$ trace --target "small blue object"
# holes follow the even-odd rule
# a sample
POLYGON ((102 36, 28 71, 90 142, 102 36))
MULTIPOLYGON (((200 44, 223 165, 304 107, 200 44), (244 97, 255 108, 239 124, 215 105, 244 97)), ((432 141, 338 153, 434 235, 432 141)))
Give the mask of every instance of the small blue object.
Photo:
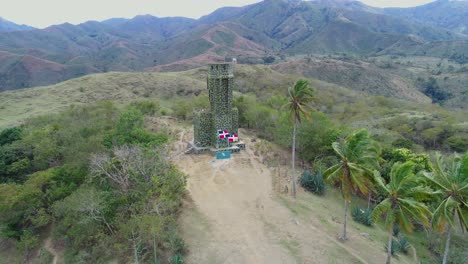
POLYGON ((231 152, 229 151, 220 151, 216 153, 216 158, 219 159, 230 159, 231 157, 231 152))

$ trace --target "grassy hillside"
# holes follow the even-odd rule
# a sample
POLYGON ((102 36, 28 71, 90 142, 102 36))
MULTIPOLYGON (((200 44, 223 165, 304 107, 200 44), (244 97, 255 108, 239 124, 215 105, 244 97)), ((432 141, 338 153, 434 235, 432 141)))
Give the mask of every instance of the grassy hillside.
MULTIPOLYGON (((458 144, 456 140, 464 140, 466 133, 467 113, 463 111, 453 111, 445 110, 439 106, 427 103, 428 99, 420 93, 406 93, 404 84, 397 90, 383 90, 387 97, 371 96, 357 89, 354 91, 326 82, 310 78, 311 75, 319 73, 326 76, 329 72, 317 73, 313 66, 303 71, 300 63, 288 69, 297 70, 292 73, 282 73, 276 70, 280 66, 246 65, 237 65, 235 72, 235 90, 240 95, 254 94, 259 102, 267 103, 271 96, 286 96, 286 89, 298 79, 307 76, 316 91, 316 108, 338 123, 352 127, 366 127, 386 141, 391 142, 402 137, 418 140, 417 135, 425 130, 433 128, 447 132, 432 135, 438 138, 437 148, 443 145, 448 136, 454 136, 452 144, 458 144), (409 101, 393 99, 387 95, 398 92, 409 101), (403 129, 402 125, 406 125, 408 130, 403 129)), ((135 100, 147 99, 160 102, 166 114, 176 111, 176 116, 186 118, 190 116, 194 98, 201 95, 206 97, 206 67, 190 70, 191 71, 159 73, 154 72, 136 73, 116 73, 97 74, 79 78, 51 86, 2 92, 0 100, 0 128, 12 126, 30 117, 60 111, 71 105, 80 105, 105 100, 110 100, 125 103, 135 100)), ((417 144, 431 146, 427 141, 420 139, 417 144)), ((399 82, 398 78, 386 81, 399 82)), ((343 82, 351 75, 344 75, 343 82)), ((344 74, 350 70, 343 67, 344 74)))
POLYGON ((397 75, 394 75, 384 70, 377 67, 373 64, 355 60, 346 61, 329 58, 306 58, 308 59, 296 60, 278 64, 272 67, 277 71, 287 73, 294 73, 309 77, 318 79, 332 83, 358 91, 365 92, 372 95, 380 95, 426 103, 430 102, 430 99, 422 93, 409 81, 397 75))
MULTIPOLYGON (((39 87, 2 92, 0 99, 0 128, 11 126, 30 117, 60 111, 73 104, 80 105, 106 100, 110 100, 124 103, 134 100, 147 98, 164 100, 176 97, 195 97, 206 90, 206 67, 184 72, 169 72, 161 73, 157 72, 127 73, 117 72, 91 75, 74 79, 51 86, 39 87)), ((294 82, 295 77, 278 73, 265 66, 241 66, 236 69, 236 83, 237 89, 244 93, 266 91, 265 96, 276 90, 284 88, 294 82)))
POLYGON ((180 74, 166 73, 108 73, 102 74, 91 75, 71 80, 51 86, 2 92, 0 107, 1 116, 0 123, 0 127, 10 126, 31 116, 35 116, 60 111, 73 104, 77 105, 91 103, 104 100, 114 100, 121 103, 140 98, 170 98, 176 95, 191 95, 200 93, 205 87, 205 83, 193 78, 187 77, 180 74))
POLYGON ((68 79, 78 77, 85 74, 99 72, 96 68, 84 65, 66 65, 29 55, 19 55, 0 51, 0 59, 2 62, 0 66, 0 91, 11 90, 13 87, 20 88, 35 86, 47 85, 51 83, 56 83, 64 81, 68 79))
POLYGON ((410 83, 421 92, 430 97, 433 96, 428 92, 429 84, 429 80, 433 79, 435 88, 442 93, 443 100, 438 101, 437 98, 432 98, 445 107, 467 109, 468 89, 466 85, 468 76, 466 75, 467 67, 467 63, 460 63, 452 59, 443 59, 435 57, 417 56, 393 56, 382 56, 367 58, 366 61, 371 63, 381 69, 390 76, 395 75, 402 77, 410 83))

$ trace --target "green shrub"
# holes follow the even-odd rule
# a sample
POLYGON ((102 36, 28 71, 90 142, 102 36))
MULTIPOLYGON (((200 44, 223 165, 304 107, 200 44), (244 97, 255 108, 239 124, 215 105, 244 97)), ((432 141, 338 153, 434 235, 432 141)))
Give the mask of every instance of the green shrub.
POLYGON ((407 254, 411 245, 405 236, 401 236, 398 238, 398 242, 400 251, 404 253, 405 254, 407 254))
POLYGON ((158 102, 151 101, 147 100, 142 100, 140 101, 132 102, 130 105, 139 110, 142 114, 147 115, 154 115, 160 110, 160 106, 158 102))
POLYGON ((393 228, 393 236, 396 237, 399 235, 401 230, 399 226, 397 225, 396 224, 393 228))
POLYGON ((120 114, 119 118, 116 123, 116 127, 114 131, 110 132, 104 137, 103 143, 106 147, 111 148, 114 146, 119 146, 127 144, 139 144, 145 146, 158 146, 163 144, 167 142, 169 138, 165 133, 151 133, 144 129, 144 122, 143 115, 141 111, 135 108, 130 108, 120 114))
POLYGON ((170 236, 169 240, 170 248, 176 255, 182 255, 186 252, 187 248, 187 247, 184 240, 174 232, 175 233, 171 233, 170 236))
MULTIPOLYGON (((392 240, 392 245, 391 254, 394 255, 400 252, 401 252, 406 255, 409 251, 409 249, 411 246, 411 245, 408 240, 405 236, 399 235, 401 236, 395 236, 392 240)), ((387 252, 388 246, 388 244, 385 244, 385 249, 387 252)))
POLYGON ((22 128, 18 127, 12 127, 14 128, 9 128, 4 130, 0 132, 0 146, 11 143, 20 139, 21 139, 22 128))
POLYGON ((177 254, 175 255, 174 255, 171 259, 170 263, 173 264, 184 264, 185 262, 182 255, 178 254, 177 254))
POLYGON ((353 220, 357 222, 367 226, 371 226, 373 225, 372 210, 368 209, 362 209, 356 206, 352 208, 352 212, 351 212, 353 220))
MULTIPOLYGON (((399 251, 400 253, 399 242, 394 239, 392 239, 391 250, 391 252, 392 256, 398 253, 399 251)), ((388 250, 388 245, 389 244, 385 243, 385 248, 384 246, 386 253, 388 250)))
POLYGON ((308 171, 304 171, 300 179, 300 183, 302 187, 306 189, 306 190, 315 193, 313 194, 321 195, 325 194, 326 188, 325 184, 323 180, 323 174, 321 170, 320 170, 313 174, 312 173, 308 171))
POLYGON ((39 251, 39 253, 35 263, 40 264, 48 264, 53 263, 53 256, 49 251, 44 248, 41 248, 39 251))

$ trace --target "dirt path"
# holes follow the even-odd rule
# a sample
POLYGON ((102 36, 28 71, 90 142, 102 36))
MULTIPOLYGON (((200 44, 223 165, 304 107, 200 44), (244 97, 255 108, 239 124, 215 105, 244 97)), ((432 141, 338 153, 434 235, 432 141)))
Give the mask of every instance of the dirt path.
POLYGON ((181 162, 181 166, 186 173, 190 175, 188 186, 191 197, 201 212, 208 217, 211 231, 205 245, 201 248, 191 249, 189 259, 193 263, 239 263, 291 263, 295 261, 280 244, 279 239, 267 235, 265 228, 265 224, 262 219, 262 211, 269 210, 275 205, 271 197, 271 188, 264 188, 264 186, 271 186, 271 180, 267 177, 251 177, 259 172, 252 173, 252 165, 244 152, 231 160, 221 161, 213 161, 212 157, 207 155, 195 157, 190 156, 181 162))
MULTIPOLYGON (((300 194, 296 202, 287 196, 275 193, 272 187, 272 170, 263 165, 254 154, 252 148, 248 145, 247 150, 233 156, 230 160, 216 160, 210 155, 183 155, 176 163, 188 176, 188 190, 192 200, 182 216, 182 233, 188 245, 189 251, 187 258, 188 263, 382 263, 385 258, 381 242, 370 241, 357 232, 349 231, 350 242, 342 243, 333 235, 338 234, 341 223, 333 221, 327 205, 323 205, 322 211, 329 219, 324 220, 320 213, 314 214, 314 208, 308 207, 300 197, 304 197, 305 193, 300 194)), ((316 204, 322 206, 320 201, 316 204)))
POLYGON ((58 263, 59 255, 58 251, 54 249, 52 242, 52 240, 49 236, 44 242, 44 248, 48 251, 53 255, 53 259, 52 264, 56 264, 58 263))

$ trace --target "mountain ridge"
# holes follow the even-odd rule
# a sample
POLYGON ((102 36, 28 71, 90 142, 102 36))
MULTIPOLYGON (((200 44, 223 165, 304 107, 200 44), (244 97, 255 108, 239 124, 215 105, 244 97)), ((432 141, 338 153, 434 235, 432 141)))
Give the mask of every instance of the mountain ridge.
POLYGON ((34 27, 27 25, 22 24, 22 25, 14 23, 14 22, 5 19, 1 17, 0 18, 0 32, 22 31, 27 30, 31 30, 35 29, 34 27))
POLYGON ((465 35, 436 26, 428 25, 420 21, 408 21, 356 1, 346 0, 324 1, 269 0, 241 7, 224 7, 198 19, 178 17, 159 18, 149 15, 136 16, 132 19, 115 18, 100 22, 90 21, 76 25, 67 23, 48 27, 42 30, 7 32, 0 33, 0 51, 10 53, 19 56, 30 55, 47 65, 46 61, 58 63, 65 69, 61 78, 51 78, 49 83, 43 83, 36 80, 36 74, 22 74, 24 80, 20 83, 5 82, 5 77, 19 71, 15 68, 2 67, 0 74, 0 91, 49 84, 94 72, 122 71, 160 70, 169 65, 178 65, 182 69, 199 66, 208 61, 222 61, 229 57, 237 57, 246 62, 261 63, 263 57, 274 55, 328 54, 347 53, 365 56, 379 54, 400 54, 409 48, 411 55, 420 55, 432 50, 436 57, 465 59, 463 55, 468 44, 465 35), (444 51, 435 49, 431 43, 440 43, 451 49, 444 51))
POLYGON ((384 8, 383 13, 406 19, 412 21, 417 21, 427 23, 434 26, 443 27, 468 36, 468 0, 438 0, 424 5, 408 8, 384 8))

